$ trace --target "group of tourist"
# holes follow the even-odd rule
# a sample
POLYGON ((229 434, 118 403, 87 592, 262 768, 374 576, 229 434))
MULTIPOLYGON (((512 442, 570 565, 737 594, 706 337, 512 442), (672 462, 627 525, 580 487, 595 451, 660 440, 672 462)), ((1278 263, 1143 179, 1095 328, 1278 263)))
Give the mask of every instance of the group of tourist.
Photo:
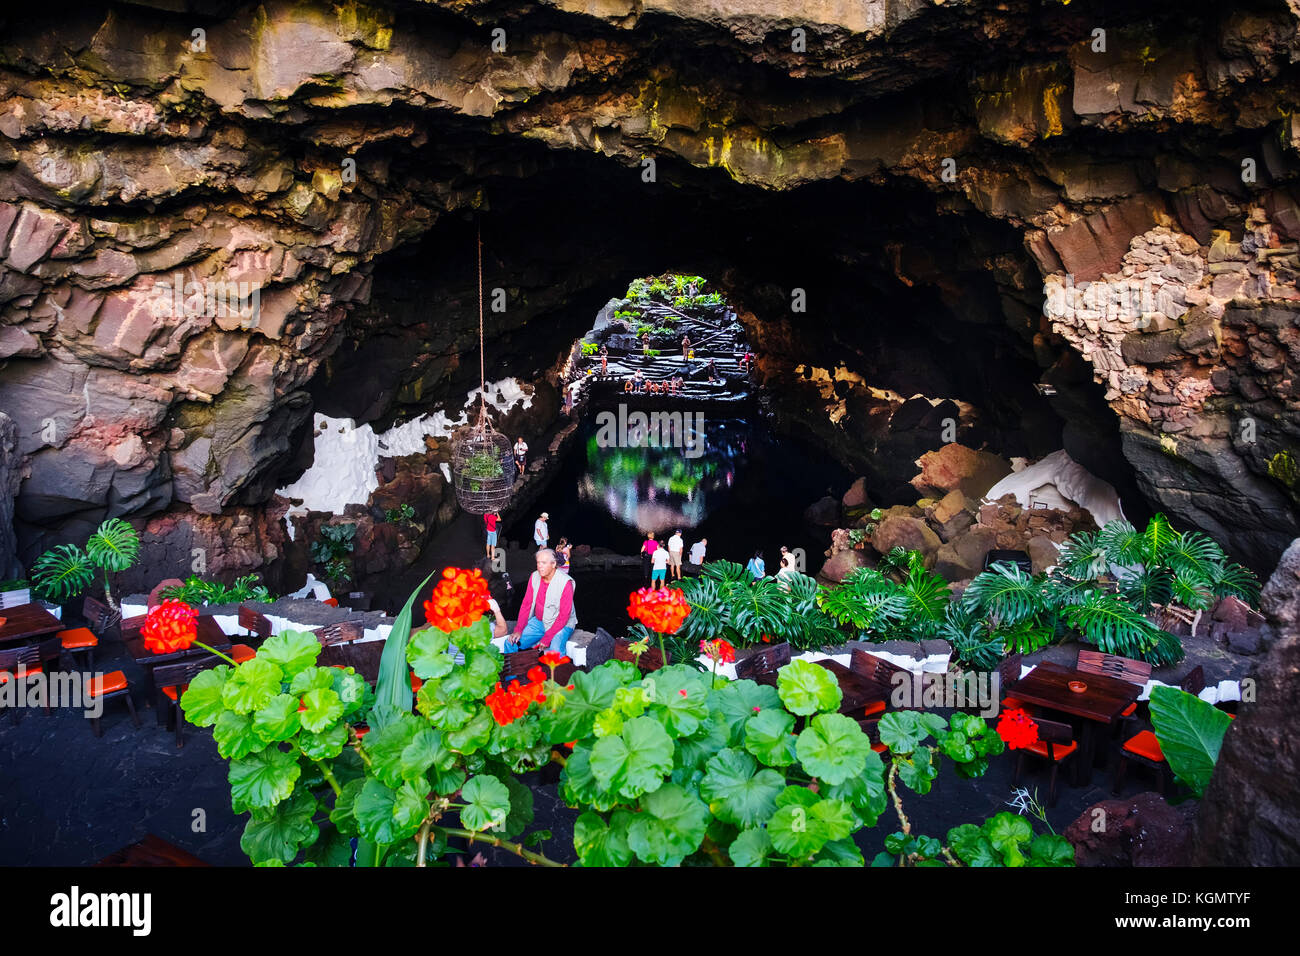
POLYGON ((671 377, 662 381, 647 380, 644 376, 642 370, 638 369, 625 380, 625 393, 676 394, 684 387, 684 380, 681 376, 671 377))
MULTIPOLYGON (((788 590, 790 577, 799 572, 798 564, 796 555, 785 546, 780 546, 780 565, 775 577, 778 584, 788 590)), ((766 568, 763 550, 758 549, 746 564, 746 569, 751 575, 753 580, 757 581, 766 577, 766 568)))
MULTIPOLYGON (((682 558, 684 547, 684 541, 681 530, 677 530, 665 543, 657 542, 654 532, 649 532, 641 548, 643 575, 649 587, 666 587, 667 572, 672 571, 672 580, 681 580, 682 558)), ((708 539, 702 538, 690 548, 689 560, 691 564, 700 565, 704 563, 708 539)))
MULTIPOLYGON (((535 557, 536 569, 530 576, 516 623, 504 647, 507 653, 529 648, 539 644, 562 654, 577 624, 573 599, 575 584, 567 572, 572 548, 564 537, 553 550, 549 546, 549 514, 543 511, 534 524, 534 542, 538 548, 535 557)), ((498 512, 487 512, 483 517, 486 533, 486 549, 489 560, 494 558, 498 539, 500 516, 498 512)), ((495 617, 494 637, 506 637, 508 625, 495 598, 488 604, 495 617)))

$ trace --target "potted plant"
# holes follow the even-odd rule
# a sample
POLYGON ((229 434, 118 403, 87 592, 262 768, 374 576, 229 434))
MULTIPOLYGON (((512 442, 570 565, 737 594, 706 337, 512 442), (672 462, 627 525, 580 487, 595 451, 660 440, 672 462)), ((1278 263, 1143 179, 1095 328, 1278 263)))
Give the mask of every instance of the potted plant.
POLYGON ((79 610, 71 605, 94 581, 97 572, 102 572, 105 600, 118 615, 122 611, 113 596, 111 588, 111 575, 125 571, 133 565, 139 553, 140 541, 137 533, 127 522, 119 518, 111 518, 102 523, 90 537, 84 549, 74 544, 63 544, 47 551, 38 558, 32 568, 32 577, 37 594, 48 601, 65 606, 77 614, 79 610))

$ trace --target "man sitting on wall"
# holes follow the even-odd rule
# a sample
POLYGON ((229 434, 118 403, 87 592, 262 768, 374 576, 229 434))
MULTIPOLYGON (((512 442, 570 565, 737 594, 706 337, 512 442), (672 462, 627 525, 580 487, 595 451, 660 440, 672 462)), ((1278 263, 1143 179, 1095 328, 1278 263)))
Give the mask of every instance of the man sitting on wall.
POLYGON ((510 653, 539 644, 562 654, 576 627, 577 621, 573 598, 576 585, 567 573, 558 569, 555 552, 547 547, 536 553, 536 570, 530 577, 512 636, 505 643, 505 652, 510 653))

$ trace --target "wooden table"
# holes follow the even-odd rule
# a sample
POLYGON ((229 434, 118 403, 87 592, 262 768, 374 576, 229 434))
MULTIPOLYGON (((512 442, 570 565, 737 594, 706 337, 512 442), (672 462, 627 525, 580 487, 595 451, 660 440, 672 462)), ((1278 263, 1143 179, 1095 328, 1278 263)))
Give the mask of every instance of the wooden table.
POLYGON ((100 867, 190 866, 210 866, 207 863, 185 850, 150 833, 139 841, 116 851, 94 865, 100 867))
POLYGON ((57 618, 40 605, 35 603, 30 603, 0 610, 0 617, 5 618, 5 622, 0 628, 0 644, 30 643, 39 638, 64 629, 65 625, 57 618))
POLYGON ((1141 693, 1143 687, 1115 678, 1081 671, 1048 662, 1041 662, 1024 677, 1010 685, 1005 693, 1023 701, 1084 719, 1081 749, 1075 772, 1076 786, 1090 783, 1095 746, 1096 724, 1110 725, 1141 693), (1076 679, 1088 685, 1085 691, 1075 694, 1067 685, 1076 679))
POLYGON ((322 649, 317 661, 317 666, 332 666, 353 667, 357 673, 373 685, 378 680, 381 658, 386 641, 376 640, 360 643, 331 645, 322 649))
POLYGON ((850 716, 861 717, 860 712, 869 704, 888 701, 888 695, 882 693, 879 688, 846 666, 830 659, 824 659, 814 662, 832 673, 836 678, 842 693, 842 700, 839 712, 850 716))
MULTIPOLYGON (((157 723, 161 725, 165 724, 168 707, 160 688, 156 687, 153 680, 153 670, 156 666, 181 662, 187 658, 208 655, 209 651, 193 645, 186 650, 163 654, 155 654, 146 647, 143 636, 138 633, 124 643, 132 659, 146 671, 146 693, 154 698, 157 723)), ((213 616, 200 614, 196 623, 198 640, 223 653, 228 652, 233 643, 232 639, 223 632, 213 616)))

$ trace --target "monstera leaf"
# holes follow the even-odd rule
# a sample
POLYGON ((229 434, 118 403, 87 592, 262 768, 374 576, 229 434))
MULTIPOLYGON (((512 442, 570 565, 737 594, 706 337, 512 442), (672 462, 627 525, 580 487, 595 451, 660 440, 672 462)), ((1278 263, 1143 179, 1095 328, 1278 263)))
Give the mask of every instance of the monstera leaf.
POLYGON ((1152 691, 1150 702, 1151 721, 1160 747, 1174 775, 1192 789, 1199 799, 1212 776, 1223 739, 1232 720, 1229 716, 1198 697, 1171 687, 1157 686, 1152 691))

